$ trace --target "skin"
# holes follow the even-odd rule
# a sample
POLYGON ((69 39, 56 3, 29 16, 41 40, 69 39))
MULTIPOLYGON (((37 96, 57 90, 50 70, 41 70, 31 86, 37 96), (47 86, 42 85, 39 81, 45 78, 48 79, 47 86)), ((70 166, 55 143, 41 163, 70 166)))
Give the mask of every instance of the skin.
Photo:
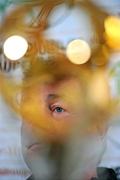
POLYGON ((30 122, 34 124, 32 125, 38 126, 42 129, 42 124, 43 126, 43 130, 47 131, 48 129, 48 137, 50 134, 50 138, 53 138, 57 136, 62 138, 63 137, 65 133, 67 136, 67 130, 69 129, 68 127, 72 126, 73 122, 75 123, 75 122, 77 118, 83 114, 80 109, 80 105, 82 110, 82 100, 80 92, 81 90, 79 82, 75 79, 66 79, 54 84, 42 85, 38 85, 30 91, 28 92, 23 101, 22 107, 23 111, 23 115, 27 116, 27 119, 30 119, 30 122), (33 112, 32 113, 28 107, 28 110, 30 114, 26 113, 28 104, 32 104, 31 108, 33 108, 33 112), (33 117, 36 117, 34 122, 33 120, 32 122, 33 117), (41 120, 41 116, 44 122, 40 122, 41 120), (49 124, 49 126, 46 126, 45 122, 49 124), (33 105, 33 104, 37 106, 36 109, 33 105))

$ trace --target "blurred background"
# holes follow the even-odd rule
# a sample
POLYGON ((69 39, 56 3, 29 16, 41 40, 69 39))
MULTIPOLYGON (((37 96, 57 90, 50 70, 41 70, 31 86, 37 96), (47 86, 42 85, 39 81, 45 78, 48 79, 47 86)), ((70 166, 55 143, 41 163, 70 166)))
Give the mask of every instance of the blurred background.
MULTIPOLYGON (((18 180, 18 174, 20 179, 21 180, 27 178, 31 173, 24 161, 23 158, 21 150, 21 120, 17 113, 14 113, 12 109, 7 105, 2 96, 0 96, 0 163, 0 179, 7 180, 7 176, 10 175, 11 179, 12 180, 18 180), (13 175, 16 173, 16 177, 13 178, 13 175), (14 170, 17 169, 16 172, 14 170), (3 144, 4 141, 4 146, 3 144)), ((120 159, 120 141, 118 137, 120 137, 120 118, 117 114, 117 117, 115 117, 115 123, 111 122, 110 125, 111 126, 107 134, 108 137, 106 150, 100 163, 100 166, 113 167, 115 167, 120 166, 120 163, 114 159, 110 159, 111 153, 115 154, 115 157, 119 157, 120 159)), ((109 83, 111 91, 112 96, 118 101, 118 106, 119 108, 120 94, 120 48, 118 51, 114 50, 109 59, 108 72, 110 75, 109 83)), ((107 12, 110 16, 114 16, 118 17, 120 21, 120 0, 92 0, 92 1, 107 12)), ((1 57, 0 62, 1 72, 5 72, 9 77, 13 78, 16 83, 17 81, 17 83, 21 81, 23 77, 22 69, 21 69, 20 65, 15 64, 13 68, 12 66, 10 71, 8 71, 9 67, 9 63, 8 65, 8 69, 1 57)), ((29 2, 29 0, 0 0, 0 21, 2 22, 3 19, 6 14, 12 7, 14 5, 20 2, 29 2)), ((85 35, 88 36, 89 33, 86 29, 85 35)), ((119 23, 119 27, 118 32, 120 29, 120 22, 119 23)), ((18 100, 19 102, 19 98, 18 96, 18 100)))

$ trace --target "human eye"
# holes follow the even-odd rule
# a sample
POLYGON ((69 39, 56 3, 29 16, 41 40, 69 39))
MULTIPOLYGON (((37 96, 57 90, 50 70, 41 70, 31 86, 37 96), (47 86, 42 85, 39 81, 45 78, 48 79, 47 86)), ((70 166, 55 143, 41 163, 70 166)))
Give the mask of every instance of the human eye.
POLYGON ((52 104, 54 105, 49 105, 49 109, 51 113, 52 116, 56 118, 66 118, 64 117, 68 116, 68 114, 69 114, 67 109, 65 108, 60 104, 52 104))
POLYGON ((60 106, 56 105, 50 105, 49 108, 51 112, 60 113, 61 113, 65 112, 65 109, 60 106))

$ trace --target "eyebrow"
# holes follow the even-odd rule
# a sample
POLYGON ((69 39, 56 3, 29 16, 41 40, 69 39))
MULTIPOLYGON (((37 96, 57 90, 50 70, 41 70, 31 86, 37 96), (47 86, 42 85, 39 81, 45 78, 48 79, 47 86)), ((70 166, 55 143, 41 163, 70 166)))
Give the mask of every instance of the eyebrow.
POLYGON ((53 100, 60 97, 59 95, 55 94, 49 94, 47 98, 49 100, 53 100))

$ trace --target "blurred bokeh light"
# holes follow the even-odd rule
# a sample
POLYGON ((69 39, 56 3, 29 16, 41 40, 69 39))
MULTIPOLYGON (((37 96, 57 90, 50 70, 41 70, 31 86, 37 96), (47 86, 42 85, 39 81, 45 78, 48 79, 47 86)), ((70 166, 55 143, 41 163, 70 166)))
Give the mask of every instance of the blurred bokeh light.
POLYGON ((4 53, 7 58, 11 60, 15 61, 23 57, 27 51, 28 47, 28 44, 25 38, 22 37, 17 35, 12 35, 14 36, 11 36, 5 40, 3 47, 4 53))
POLYGON ((111 48, 115 49, 120 50, 120 17, 115 16, 112 16, 108 17, 105 21, 105 30, 107 43, 111 48))
POLYGON ((72 63, 77 64, 82 64, 86 63, 89 59, 91 55, 91 50, 87 42, 83 40, 77 39, 72 41, 68 44, 66 52, 66 54, 68 58, 72 63))

